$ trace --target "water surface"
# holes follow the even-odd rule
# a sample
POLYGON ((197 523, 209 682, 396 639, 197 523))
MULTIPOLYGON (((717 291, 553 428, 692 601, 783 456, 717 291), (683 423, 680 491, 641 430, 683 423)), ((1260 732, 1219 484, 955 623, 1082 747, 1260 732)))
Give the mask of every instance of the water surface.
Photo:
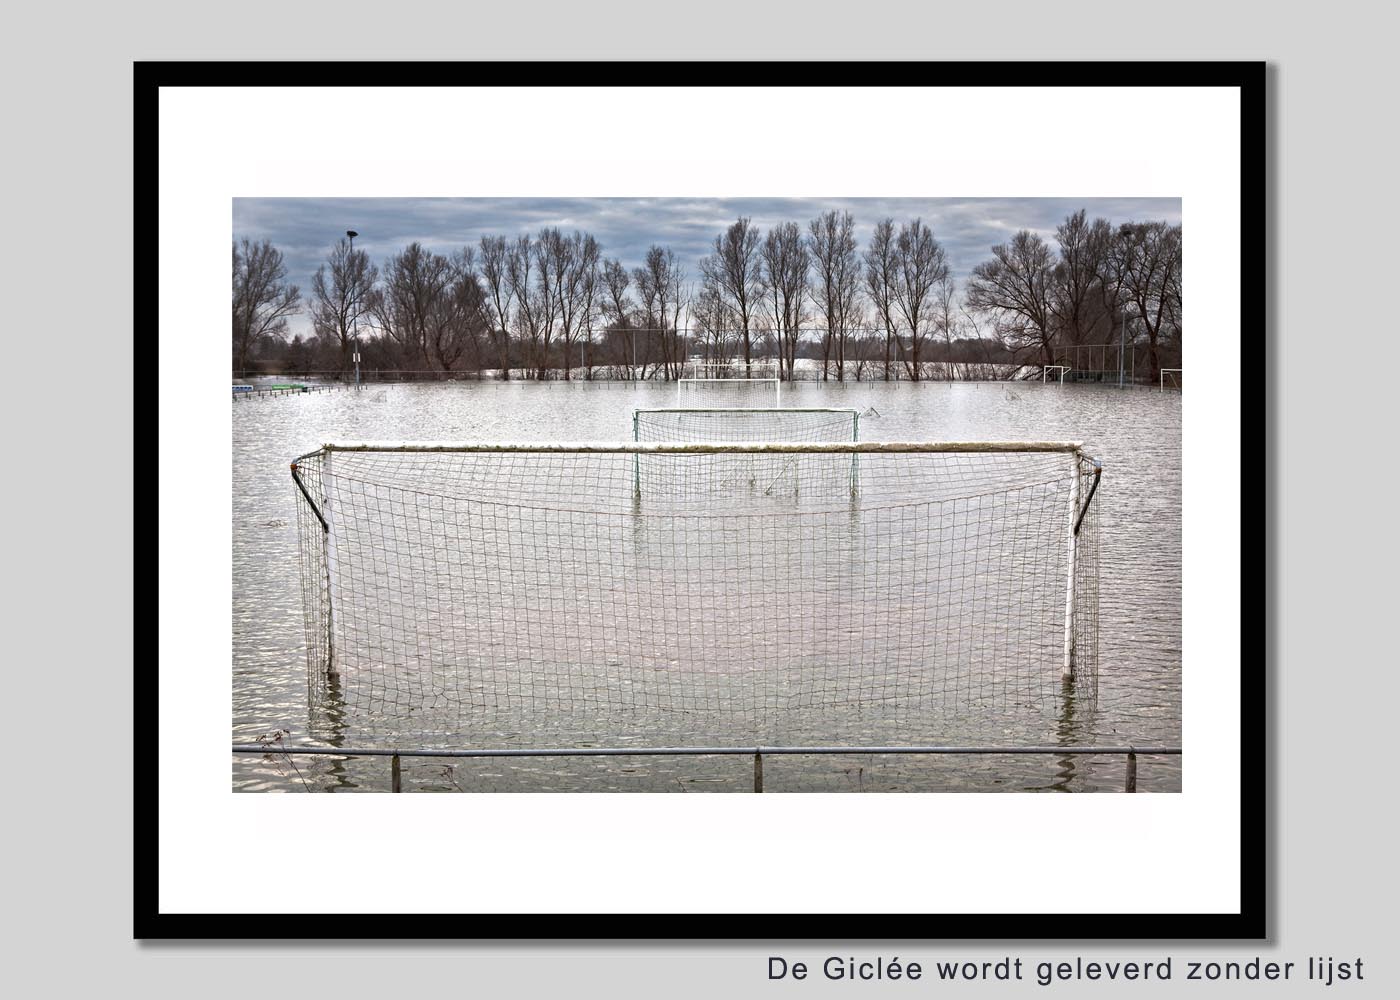
MULTIPOLYGON (((927 735, 937 743, 1177 744, 1180 740, 1181 395, 1093 386, 1043 386, 1037 383, 803 384, 783 388, 785 406, 857 407, 862 440, 1078 440, 1105 465, 1098 510, 1101 553, 1099 690, 1094 711, 1067 705, 1008 721, 1004 716, 942 717, 927 735)), ((633 408, 675 406, 675 384, 462 383, 379 386, 364 389, 233 402, 234 556, 233 740, 241 742, 277 730, 289 730, 289 743, 326 740, 326 714, 311 711, 305 662, 294 497, 287 461, 329 440, 627 440, 633 408)), ((1106 790, 1122 786, 1122 760, 1065 756, 1044 758, 771 758, 765 765, 765 790, 1106 790)), ((404 787, 417 790, 746 790, 752 786, 747 758, 545 759, 405 762, 404 787)), ((384 790, 389 768, 383 760, 268 759, 238 757, 232 767, 237 790, 384 790)), ((1172 757, 1143 760, 1138 777, 1141 790, 1180 790, 1180 762, 1172 757)), ((384 733, 354 714, 338 721, 345 745, 365 745, 384 733)))

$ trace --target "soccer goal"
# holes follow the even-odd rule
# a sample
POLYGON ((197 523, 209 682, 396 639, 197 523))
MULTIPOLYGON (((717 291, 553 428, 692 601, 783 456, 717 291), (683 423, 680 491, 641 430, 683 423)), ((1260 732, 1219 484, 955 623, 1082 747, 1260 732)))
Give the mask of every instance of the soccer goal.
MULTIPOLYGON (((685 444, 854 442, 859 440, 859 413, 852 408, 742 408, 686 409, 634 409, 633 434, 634 442, 685 444)), ((853 455, 804 456, 803 461, 774 462, 768 454, 759 453, 735 458, 723 464, 724 482, 715 479, 716 464, 657 461, 646 455, 633 455, 635 493, 639 500, 721 490, 794 494, 817 491, 832 496, 858 488, 859 456, 853 455)))
POLYGON ((793 408, 640 408, 633 411, 633 441, 640 443, 687 443, 854 442, 860 440, 858 411, 852 408, 793 408))
POLYGON ((1065 376, 1072 370, 1069 366, 1059 365, 1044 365, 1042 368, 1042 383, 1057 379, 1060 384, 1064 383, 1065 376))
POLYGON ((768 360, 750 360, 736 359, 729 361, 700 361, 692 362, 687 366, 686 377, 694 379, 778 379, 781 375, 776 362, 768 360))
POLYGON ((1097 496, 1101 467, 1074 443, 621 444, 329 444, 294 461, 309 677, 314 702, 342 727, 352 721, 391 738, 432 732, 474 747, 610 745, 681 747, 780 745, 870 746, 902 740, 937 742, 945 713, 991 719, 1094 701, 1098 674, 1097 496), (820 482, 835 459, 849 474, 851 457, 859 457, 858 489, 768 491, 732 485, 758 471, 762 482, 813 468, 820 482), (638 498, 633 473, 637 458, 681 489, 638 498))
POLYGON ((1182 387, 1182 369, 1178 368, 1171 369, 1165 368, 1160 370, 1159 377, 1159 391, 1163 392, 1168 388, 1172 388, 1179 391, 1182 387))
POLYGON ((781 404, 781 381, 776 378, 708 378, 686 379, 677 380, 677 408, 775 408, 781 404))

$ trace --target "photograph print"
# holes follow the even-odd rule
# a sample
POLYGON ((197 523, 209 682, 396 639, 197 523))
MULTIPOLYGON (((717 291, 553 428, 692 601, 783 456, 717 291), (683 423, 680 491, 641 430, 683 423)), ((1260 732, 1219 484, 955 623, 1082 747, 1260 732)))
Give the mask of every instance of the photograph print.
POLYGON ((826 792, 1180 792, 1182 788, 1183 209, 1180 197, 930 197, 237 197, 232 200, 233 789, 238 792, 826 792))

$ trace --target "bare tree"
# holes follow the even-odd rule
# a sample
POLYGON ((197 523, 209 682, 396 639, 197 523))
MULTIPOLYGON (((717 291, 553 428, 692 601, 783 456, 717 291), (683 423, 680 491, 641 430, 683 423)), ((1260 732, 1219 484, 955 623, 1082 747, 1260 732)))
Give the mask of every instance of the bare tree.
POLYGON ((1141 322, 1148 339, 1150 378, 1156 380, 1160 371, 1160 348, 1164 333, 1170 333, 1174 316, 1179 324, 1180 308, 1180 275, 1182 255, 1181 227, 1161 222, 1128 223, 1120 227, 1114 245, 1114 252, 1122 278, 1124 294, 1132 310, 1141 322))
POLYGON ((429 252, 417 241, 385 262, 381 292, 371 299, 373 321, 381 332, 396 345, 406 366, 412 369, 426 369, 430 362, 430 336, 441 321, 440 300, 453 281, 453 264, 445 257, 429 252))
POLYGON ((378 269, 371 264, 366 251, 352 251, 347 240, 342 239, 335 245, 325 263, 314 274, 312 285, 311 320, 316 336, 339 347, 341 372, 351 368, 352 340, 359 319, 367 314, 371 300, 369 295, 378 279, 378 269))
POLYGON ((545 379, 548 373, 549 353, 558 312, 553 270, 556 259, 555 244, 558 230, 542 229, 539 240, 532 240, 527 234, 519 237, 509 258, 509 278, 517 304, 515 322, 536 378, 545 379))
POLYGON ((747 376, 753 356, 753 325, 755 317, 761 310, 765 292, 759 232, 748 217, 741 217, 716 239, 714 253, 705 260, 701 270, 722 290, 737 321, 747 376))
POLYGON ((648 338, 658 345, 664 377, 668 379, 679 378, 683 361, 680 357, 680 346, 676 331, 676 323, 682 306, 682 293, 683 277, 672 250, 654 244, 648 248, 644 266, 634 270, 633 277, 640 299, 644 328, 652 335, 648 338))
POLYGON ((739 346, 734 315, 715 276, 703 268, 699 293, 695 296, 692 312, 692 324, 697 342, 697 348, 707 362, 727 365, 734 357, 739 346))
POLYGON ((547 231, 550 235, 541 234, 541 239, 551 257, 550 275, 554 285, 554 297, 558 305, 560 325, 559 331, 564 353, 563 376, 566 381, 570 378, 573 358, 572 347, 586 325, 586 315, 591 305, 591 275, 596 274, 599 256, 598 244, 593 236, 576 232, 570 237, 562 237, 557 229, 547 231))
POLYGON ((887 218, 877 222, 868 250, 864 253, 866 289, 884 333, 883 378, 889 382, 892 372, 892 345, 898 329, 895 317, 896 254, 895 249, 895 233, 893 219, 887 218))
POLYGON ((490 329, 487 300, 475 269, 473 248, 464 248, 450 262, 449 282, 434 302, 429 315, 427 344, 431 357, 443 372, 455 371, 464 357, 469 357, 475 369, 480 370, 483 351, 482 345, 490 329))
POLYGON ((934 236, 932 229, 924 225, 919 218, 901 227, 895 245, 895 279, 892 296, 900 319, 909 332, 909 346, 906 354, 902 339, 898 335, 894 340, 911 379, 917 381, 921 376, 920 364, 924 344, 931 332, 932 293, 935 287, 949 276, 946 253, 934 236))
POLYGON ((482 236, 479 243, 481 256, 481 275, 489 309, 491 336, 495 346, 502 380, 509 380, 511 371, 510 350, 510 330, 514 289, 509 279, 510 257, 516 247, 503 236, 482 236))
POLYGON ((669 247, 666 251, 669 290, 667 300, 669 311, 669 335, 675 349, 675 378, 683 378, 688 346, 685 335, 681 334, 681 317, 689 305, 690 292, 686 272, 679 264, 669 247))
POLYGON ((1056 328, 1058 342, 1062 345, 1097 344, 1106 339, 1114 321, 1113 310, 1105 310, 1102 283, 1105 259, 1111 251, 1113 231, 1106 219, 1086 220, 1086 212, 1082 209, 1067 218, 1057 229, 1058 261, 1052 272, 1050 305, 1056 328))
POLYGON ((823 379, 827 379, 833 354, 838 380, 844 380, 847 340, 859 319, 859 294, 861 271, 854 230, 854 219, 850 213, 831 210, 810 221, 808 242, 814 270, 811 294, 824 320, 825 330, 822 341, 823 379))
POLYGON ((995 318, 998 336, 1015 355, 1028 350, 1038 352, 1044 364, 1053 364, 1055 360, 1050 304, 1051 272, 1055 262, 1053 251, 1039 235, 1022 229, 1007 243, 992 247, 993 259, 977 264, 968 283, 967 298, 969 307, 989 313, 995 318))
POLYGON ((957 380, 958 374, 955 353, 955 343, 961 330, 961 319, 956 297, 956 283, 950 275, 946 275, 935 285, 933 293, 933 324, 938 333, 942 334, 945 350, 945 362, 949 380, 957 380))
POLYGON ((246 370, 250 346, 266 337, 280 337, 286 330, 288 318, 299 310, 300 294, 298 286, 285 283, 287 272, 282 253, 267 240, 257 244, 245 239, 232 245, 232 339, 239 372, 246 370))
POLYGON ((774 329, 779 339, 780 373, 790 380, 794 377, 796 350, 805 317, 806 286, 810 263, 807 249, 797 223, 787 222, 776 226, 766 235, 762 250, 763 276, 768 289, 768 305, 774 329))
POLYGON ((591 261, 582 275, 582 285, 580 295, 581 323, 585 344, 585 373, 587 379, 593 380, 593 326, 598 317, 601 297, 600 253, 595 242, 591 261))
POLYGON ((634 305, 628 294, 632 276, 618 258, 604 260, 602 273, 603 293, 602 311, 606 320, 614 330, 624 333, 627 341, 622 364, 626 366, 629 378, 637 378, 636 364, 637 356, 634 325, 631 318, 634 305))

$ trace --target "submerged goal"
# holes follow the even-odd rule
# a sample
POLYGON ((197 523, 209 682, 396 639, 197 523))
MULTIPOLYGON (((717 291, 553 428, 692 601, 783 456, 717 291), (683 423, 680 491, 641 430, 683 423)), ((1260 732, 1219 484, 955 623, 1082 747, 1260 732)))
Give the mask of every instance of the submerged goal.
POLYGON ((752 408, 754 407, 691 408, 638 408, 633 411, 633 441, 640 443, 779 443, 855 442, 859 440, 859 412, 853 408, 752 408))
POLYGON ((781 381, 776 378, 682 378, 677 381, 677 408, 774 408, 779 406, 781 401, 781 381))
POLYGON ((1082 706, 1096 697, 1098 665, 1097 463, 1073 443, 785 443, 767 444, 329 444, 294 461, 309 678, 313 697, 339 719, 360 715, 385 735, 445 733, 469 745, 740 746, 786 742, 846 746, 936 739, 945 713, 1003 715, 1050 709, 1071 696, 1082 706))
MULTIPOLYGON (((857 489, 859 460, 857 455, 804 455, 801 461, 776 462, 769 453, 730 456, 724 463, 682 463, 652 460, 650 456, 633 455, 635 490, 638 499, 701 493, 712 495, 719 491, 768 495, 822 492, 830 497, 857 489)), ((699 444, 815 443, 859 441, 859 413, 853 408, 690 408, 650 409, 640 408, 633 411, 633 441, 642 443, 699 444)))
POLYGON ((727 361, 693 361, 687 364, 684 370, 684 377, 695 379, 775 379, 781 376, 778 363, 771 360, 745 360, 740 357, 727 361))

